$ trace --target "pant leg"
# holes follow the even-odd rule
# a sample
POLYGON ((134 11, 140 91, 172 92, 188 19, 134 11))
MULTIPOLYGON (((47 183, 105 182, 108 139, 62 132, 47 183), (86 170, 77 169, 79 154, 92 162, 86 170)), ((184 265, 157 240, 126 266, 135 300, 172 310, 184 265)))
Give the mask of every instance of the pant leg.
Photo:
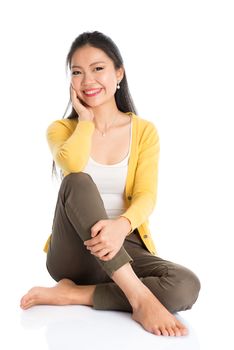
POLYGON ((128 262, 132 262, 132 259, 123 246, 119 251, 110 261, 103 261, 91 254, 82 242, 91 238, 91 228, 97 221, 108 218, 102 199, 96 185, 89 174, 81 172, 79 173, 72 173, 66 176, 62 181, 58 195, 52 229, 52 235, 47 256, 47 268, 52 277, 56 280, 63 278, 69 278, 80 284, 91 284, 111 279, 113 272, 128 262))
MULTIPOLYGON (((200 282, 196 275, 189 269, 181 265, 171 262, 150 254, 144 246, 136 229, 125 241, 124 246, 126 250, 133 258, 132 268, 136 274, 140 279, 169 311, 173 313, 184 310, 191 309, 197 299, 200 288, 200 282)), ((94 301, 94 308, 96 309, 132 311, 132 308, 126 297, 120 288, 115 283, 112 282, 108 283, 98 284, 95 289, 93 301, 94 301)))

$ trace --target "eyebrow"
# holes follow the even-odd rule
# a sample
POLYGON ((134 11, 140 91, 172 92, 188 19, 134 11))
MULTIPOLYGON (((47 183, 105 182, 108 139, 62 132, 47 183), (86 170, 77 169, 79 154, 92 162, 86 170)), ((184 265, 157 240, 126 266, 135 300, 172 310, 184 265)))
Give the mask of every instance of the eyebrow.
MULTIPOLYGON (((97 62, 93 62, 93 63, 89 65, 92 66, 99 63, 107 63, 103 61, 98 61, 97 62)), ((83 68, 81 66, 77 65, 72 65, 71 68, 83 68)))

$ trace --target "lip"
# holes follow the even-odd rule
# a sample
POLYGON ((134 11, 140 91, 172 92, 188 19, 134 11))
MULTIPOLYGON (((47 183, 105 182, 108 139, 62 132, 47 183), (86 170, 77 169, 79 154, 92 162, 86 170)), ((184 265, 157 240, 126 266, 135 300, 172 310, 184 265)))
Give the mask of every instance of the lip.
POLYGON ((94 89, 95 88, 91 89, 87 89, 83 91, 84 95, 87 97, 92 97, 97 95, 101 92, 102 88, 94 89), (94 92, 92 93, 86 94, 89 92, 94 92))

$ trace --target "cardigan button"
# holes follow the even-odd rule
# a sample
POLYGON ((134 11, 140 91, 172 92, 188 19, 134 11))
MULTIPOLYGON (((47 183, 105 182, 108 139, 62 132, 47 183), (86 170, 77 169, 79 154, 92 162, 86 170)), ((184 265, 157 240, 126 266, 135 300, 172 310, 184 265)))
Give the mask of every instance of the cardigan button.
POLYGON ((146 234, 142 237, 144 238, 148 238, 148 235, 146 234))
POLYGON ((129 196, 127 197, 129 201, 130 200, 132 199, 132 196, 129 196))

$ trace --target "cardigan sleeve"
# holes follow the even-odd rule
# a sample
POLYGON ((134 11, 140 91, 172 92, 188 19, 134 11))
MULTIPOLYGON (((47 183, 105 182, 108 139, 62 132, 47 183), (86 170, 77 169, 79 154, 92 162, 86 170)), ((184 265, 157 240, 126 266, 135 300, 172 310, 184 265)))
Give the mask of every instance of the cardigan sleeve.
POLYGON ((160 147, 159 138, 157 130, 153 123, 149 122, 148 129, 142 139, 144 139, 139 146, 139 152, 136 170, 135 174, 131 204, 125 212, 121 216, 126 217, 130 221, 131 225, 131 230, 129 234, 136 228, 146 221, 152 212, 156 204, 157 193, 158 175, 158 167, 160 147))
POLYGON ((46 131, 46 138, 54 160, 57 165, 62 169, 69 173, 72 172, 78 172, 82 170, 85 166, 88 160, 89 155, 91 150, 91 137, 93 133, 95 127, 93 121, 78 121, 78 122, 74 129, 73 125, 74 121, 66 119, 64 120, 56 120, 50 124, 46 131))

